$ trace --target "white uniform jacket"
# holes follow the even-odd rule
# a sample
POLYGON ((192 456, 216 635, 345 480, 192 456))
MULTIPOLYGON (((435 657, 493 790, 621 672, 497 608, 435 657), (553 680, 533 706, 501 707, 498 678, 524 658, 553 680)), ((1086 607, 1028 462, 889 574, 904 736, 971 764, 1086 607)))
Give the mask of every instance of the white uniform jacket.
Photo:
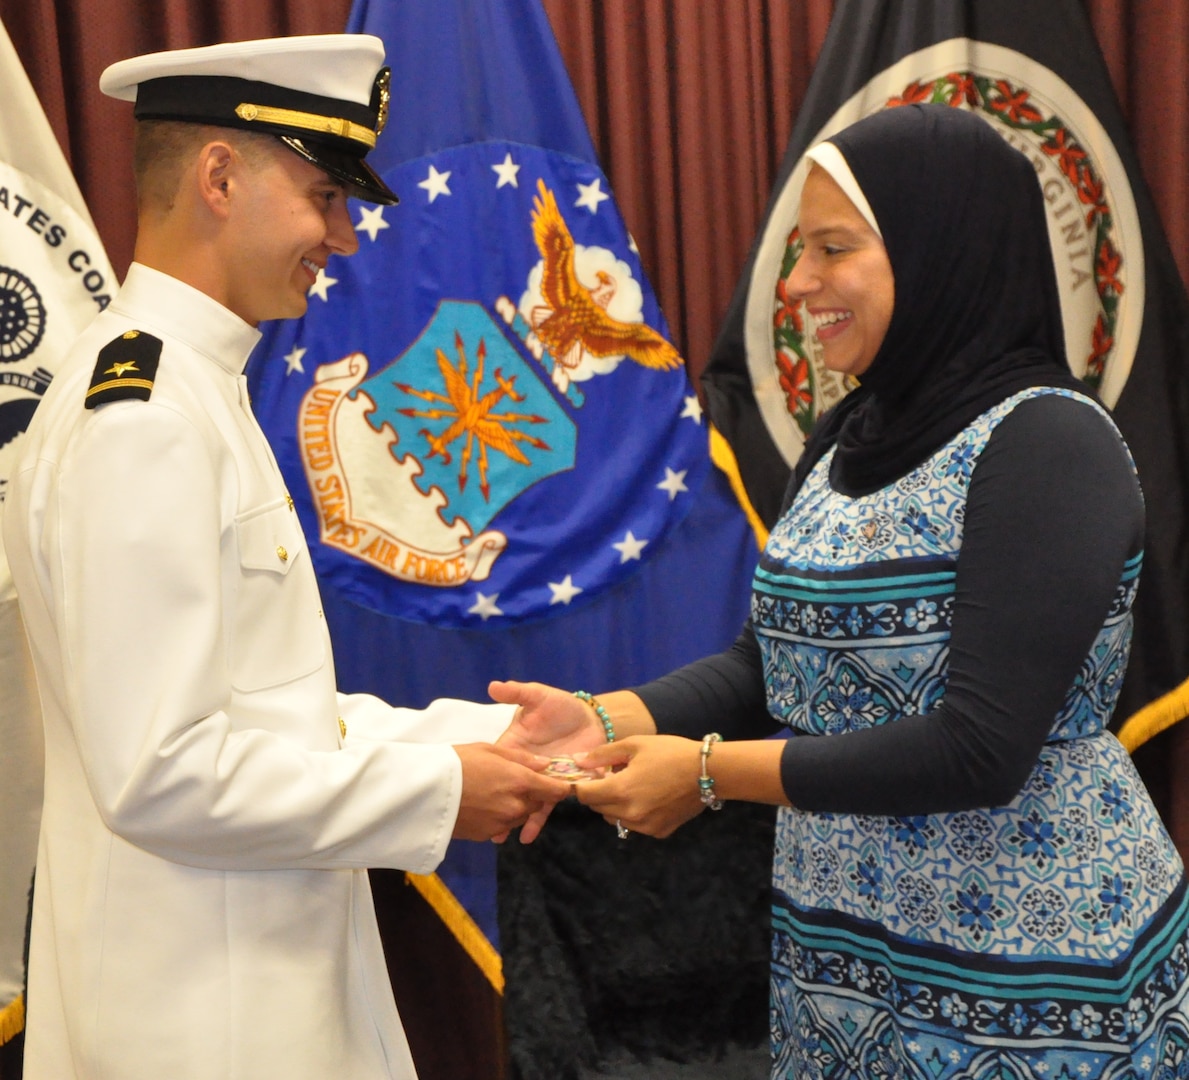
POLYGON ((26 1080, 138 1080, 413 1077, 413 1067, 390 989, 365 867, 389 867, 429 873, 445 855, 460 801, 461 766, 449 742, 491 741, 510 721, 511 708, 442 700, 423 711, 395 709, 368 695, 339 695, 311 558, 274 457, 248 407, 243 368, 259 333, 216 302, 172 278, 135 263, 120 294, 79 339, 35 415, 7 497, 3 535, 27 626, 45 715, 46 777, 29 972, 26 1080), (83 405, 101 347, 134 328, 165 343, 149 401, 116 401, 88 410, 83 405))

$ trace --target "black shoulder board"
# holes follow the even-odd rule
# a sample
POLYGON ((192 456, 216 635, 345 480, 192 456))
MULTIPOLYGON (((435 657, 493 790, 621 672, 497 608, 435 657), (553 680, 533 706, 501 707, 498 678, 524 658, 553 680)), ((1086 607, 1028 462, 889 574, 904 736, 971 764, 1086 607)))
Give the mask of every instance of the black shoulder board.
POLYGON ((163 345, 159 338, 138 330, 130 330, 108 344, 100 351, 85 401, 85 408, 92 409, 99 405, 121 400, 148 400, 152 390, 163 345))

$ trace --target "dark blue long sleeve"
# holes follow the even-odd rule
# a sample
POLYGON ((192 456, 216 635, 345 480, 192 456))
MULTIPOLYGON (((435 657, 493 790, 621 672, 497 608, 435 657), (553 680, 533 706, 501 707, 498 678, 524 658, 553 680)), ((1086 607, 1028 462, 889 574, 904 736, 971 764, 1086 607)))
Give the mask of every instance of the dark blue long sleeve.
MULTIPOLYGON (((782 782, 792 804, 808 810, 903 815, 997 805, 1011 800, 1028 777, 1063 700, 1114 599, 1124 562, 1142 548, 1143 501, 1125 446, 1096 411, 1065 396, 1047 395, 1022 403, 998 425, 972 473, 958 563, 946 695, 934 711, 866 730, 827 737, 791 736, 782 755, 782 782)), ((758 738, 780 729, 764 708, 762 662, 756 637, 746 628, 732 648, 637 689, 662 731, 697 737, 713 729, 730 738, 758 738)))

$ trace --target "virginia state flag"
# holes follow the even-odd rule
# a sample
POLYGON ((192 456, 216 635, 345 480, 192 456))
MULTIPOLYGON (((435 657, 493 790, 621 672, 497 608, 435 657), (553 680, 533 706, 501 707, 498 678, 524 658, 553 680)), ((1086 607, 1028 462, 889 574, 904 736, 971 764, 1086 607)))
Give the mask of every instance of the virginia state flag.
POLYGON ((838 378, 824 369, 803 323, 800 306, 788 302, 783 285, 800 250, 796 219, 807 147, 874 110, 920 101, 942 102, 977 113, 1032 160, 1044 192, 1071 367, 1110 404, 1137 462, 1147 504, 1148 531, 1131 660, 1116 716, 1131 719, 1121 734, 1130 748, 1189 711, 1189 444, 1183 434, 1189 418, 1189 305, 1131 144, 1086 13, 1078 0, 839 0, 758 236, 703 379, 710 416, 734 448, 748 496, 763 520, 772 524, 790 471, 817 416, 845 392, 838 378))
MULTIPOLYGON (((536 0, 436 0, 433 4, 359 0, 348 27, 383 37, 393 72, 386 127, 369 159, 402 200, 397 207, 356 206, 359 254, 331 260, 314 287, 304 319, 270 326, 248 370, 252 399, 310 536, 343 689, 372 691, 393 702, 416 706, 442 694, 485 700, 491 678, 535 679, 595 692, 641 681, 730 644, 744 620, 757 543, 728 486, 709 459, 707 424, 599 164, 545 14, 536 0)), ((494 848, 455 843, 440 874, 492 944, 496 943, 494 848)))
MULTIPOLYGON (((118 285, 77 185, 4 27, 0 25, 0 194, 0 511, 8 478, 30 420, 67 346, 107 302, 118 285)), ((8 563, 0 546, 0 1046, 22 1031, 25 929, 41 809, 42 735, 36 689, 8 563)))

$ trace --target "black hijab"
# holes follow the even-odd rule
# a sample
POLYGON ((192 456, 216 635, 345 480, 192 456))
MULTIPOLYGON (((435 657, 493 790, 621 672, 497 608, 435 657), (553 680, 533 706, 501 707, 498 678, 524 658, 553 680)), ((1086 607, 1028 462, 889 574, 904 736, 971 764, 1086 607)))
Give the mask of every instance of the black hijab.
POLYGON ((785 507, 815 462, 836 444, 832 481, 850 494, 866 494, 885 486, 915 467, 987 409, 1022 389, 1057 385, 1091 393, 1067 368, 1058 291, 1041 191, 1033 166, 985 121, 968 112, 942 105, 912 105, 886 109, 854 124, 828 139, 842 154, 879 225, 894 276, 894 308, 886 336, 858 388, 820 418, 795 468, 785 507))

